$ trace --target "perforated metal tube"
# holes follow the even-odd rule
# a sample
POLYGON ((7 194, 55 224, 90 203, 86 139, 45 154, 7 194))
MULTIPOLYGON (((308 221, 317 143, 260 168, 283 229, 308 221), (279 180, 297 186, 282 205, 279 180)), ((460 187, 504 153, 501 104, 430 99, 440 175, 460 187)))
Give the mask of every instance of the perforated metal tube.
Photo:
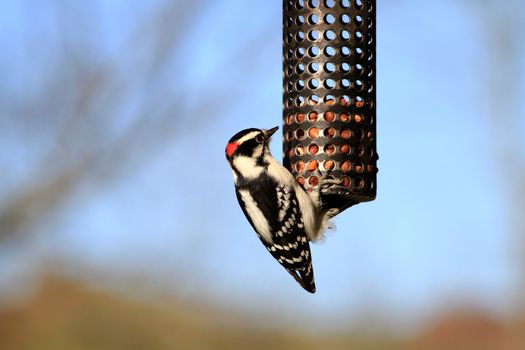
POLYGON ((376 193, 377 156, 376 147, 376 115, 375 0, 283 0, 283 163, 309 192, 318 185, 320 177, 326 176, 339 182, 322 193, 323 207, 328 208, 337 208, 341 211, 355 204, 375 199, 376 193))

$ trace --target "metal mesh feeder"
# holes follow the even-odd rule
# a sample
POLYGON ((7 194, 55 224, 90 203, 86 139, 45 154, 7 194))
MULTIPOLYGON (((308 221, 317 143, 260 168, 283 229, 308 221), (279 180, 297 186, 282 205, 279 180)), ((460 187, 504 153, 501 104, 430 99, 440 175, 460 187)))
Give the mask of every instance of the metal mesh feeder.
POLYGON ((377 154, 376 150, 375 33, 375 0, 309 0, 283 0, 283 163, 292 173, 300 184, 309 192, 319 185, 320 178, 325 177, 336 180, 337 184, 323 189, 321 198, 325 209, 336 208, 341 211, 355 204, 376 199, 377 154))

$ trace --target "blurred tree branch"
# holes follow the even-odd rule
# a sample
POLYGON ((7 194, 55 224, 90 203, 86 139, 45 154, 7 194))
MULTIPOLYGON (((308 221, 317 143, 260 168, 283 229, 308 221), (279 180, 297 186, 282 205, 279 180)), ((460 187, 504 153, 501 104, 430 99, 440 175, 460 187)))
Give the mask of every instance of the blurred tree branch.
MULTIPOLYGON (((11 118, 17 134, 28 136, 28 125, 42 128, 42 132, 51 135, 50 142, 40 140, 38 160, 32 167, 26 181, 12 189, 4 188, 0 203, 0 240, 15 239, 31 235, 42 221, 57 213, 59 209, 79 186, 88 182, 100 187, 125 176, 133 164, 144 163, 155 150, 193 132, 210 120, 202 116, 214 115, 215 122, 224 109, 246 91, 240 86, 229 90, 207 88, 205 97, 199 91, 202 87, 185 83, 183 79, 185 59, 191 63, 191 53, 183 48, 188 36, 212 2, 207 0, 166 2, 151 15, 143 15, 144 19, 127 39, 118 54, 109 58, 98 53, 98 49, 83 31, 92 31, 96 34, 103 35, 98 27, 96 7, 89 11, 79 3, 55 1, 53 10, 58 20, 61 51, 48 54, 46 67, 49 71, 43 72, 38 93, 2 108, 11 118), (201 96, 204 103, 192 103, 190 96, 201 96)), ((246 46, 239 45, 239 49, 230 53, 226 61, 247 60, 251 53, 246 46)), ((254 42, 264 43, 265 32, 255 33, 254 42)), ((213 67, 217 70, 222 69, 227 62, 215 59, 213 67)), ((29 45, 36 45, 39 38, 31 38, 29 45)))

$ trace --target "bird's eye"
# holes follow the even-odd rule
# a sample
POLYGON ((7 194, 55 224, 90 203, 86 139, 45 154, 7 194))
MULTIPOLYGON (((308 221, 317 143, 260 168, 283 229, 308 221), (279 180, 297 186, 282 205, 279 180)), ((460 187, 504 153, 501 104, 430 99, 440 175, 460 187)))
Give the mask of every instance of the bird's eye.
POLYGON ((259 143, 263 143, 264 141, 264 136, 261 134, 260 134, 256 136, 255 140, 259 143))

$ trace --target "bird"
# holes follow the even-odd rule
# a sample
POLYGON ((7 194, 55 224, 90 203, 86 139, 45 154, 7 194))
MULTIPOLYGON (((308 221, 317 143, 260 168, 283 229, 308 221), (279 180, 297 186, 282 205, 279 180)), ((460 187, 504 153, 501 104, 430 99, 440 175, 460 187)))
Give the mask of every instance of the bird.
POLYGON ((227 142, 225 154, 232 171, 236 196, 241 209, 260 240, 268 251, 305 290, 311 293, 316 291, 313 266, 309 242, 315 242, 323 239, 324 231, 332 225, 330 220, 336 213, 334 209, 323 210, 320 200, 320 190, 322 183, 311 193, 307 193, 296 181, 291 172, 274 159, 269 150, 271 136, 278 130, 278 126, 268 129, 249 128, 239 131, 227 142))

